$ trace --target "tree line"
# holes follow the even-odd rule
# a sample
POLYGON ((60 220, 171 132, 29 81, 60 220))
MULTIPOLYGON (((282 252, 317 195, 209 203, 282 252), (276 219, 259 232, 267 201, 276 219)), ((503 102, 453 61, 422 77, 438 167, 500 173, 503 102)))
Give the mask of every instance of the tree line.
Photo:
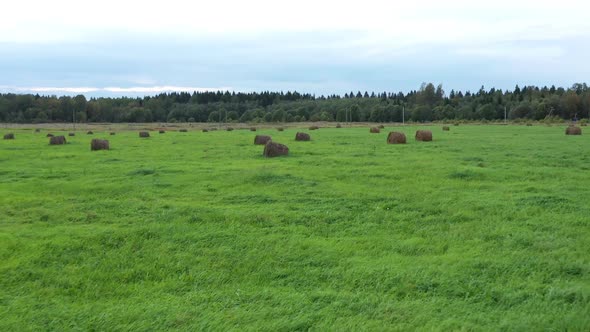
POLYGON ((528 119, 532 120, 588 118, 590 110, 590 90, 586 83, 577 83, 568 88, 525 86, 521 88, 517 85, 513 90, 486 89, 482 86, 477 92, 444 91, 442 86, 424 82, 419 89, 404 93, 378 92, 352 92, 341 95, 318 96, 293 92, 269 92, 239 93, 226 91, 165 93, 141 98, 87 98, 82 95, 74 96, 45 96, 29 94, 0 94, 0 122, 20 123, 75 122, 252 122, 290 122, 313 121, 363 122, 392 122, 413 121, 417 122, 461 120, 491 121, 505 119, 528 119))

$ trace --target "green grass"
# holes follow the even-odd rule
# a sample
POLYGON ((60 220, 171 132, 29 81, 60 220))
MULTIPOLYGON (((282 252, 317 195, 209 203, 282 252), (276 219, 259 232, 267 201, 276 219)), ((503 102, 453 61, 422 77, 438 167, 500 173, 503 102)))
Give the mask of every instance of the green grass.
POLYGON ((408 136, 408 145, 385 145, 388 129, 370 135, 367 128, 322 129, 311 132, 312 142, 294 142, 296 129, 277 130, 168 133, 141 140, 136 132, 78 134, 62 146, 49 146, 46 131, 16 130, 15 141, 0 140, 0 331, 77 330, 371 330, 506 330, 589 331, 590 323, 590 136, 564 136, 564 127, 526 126, 459 126, 446 133, 438 126, 432 128, 434 142, 415 142, 412 134, 419 127, 397 127, 408 136), (261 146, 252 145, 254 134, 268 134, 291 149, 288 157, 264 159, 261 146), (112 151, 90 152, 90 137, 110 139, 112 151))

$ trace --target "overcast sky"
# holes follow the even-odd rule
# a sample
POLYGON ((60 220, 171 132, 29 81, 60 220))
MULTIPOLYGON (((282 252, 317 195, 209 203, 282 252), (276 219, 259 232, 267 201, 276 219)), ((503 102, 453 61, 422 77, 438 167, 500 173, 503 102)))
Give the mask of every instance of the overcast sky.
POLYGON ((52 94, 84 94, 88 96, 150 95, 164 91, 232 90, 236 91, 289 90, 319 94, 343 94, 350 91, 406 91, 418 88, 422 82, 442 83, 445 89, 476 90, 481 86, 512 89, 516 85, 553 85, 568 87, 577 82, 588 82, 590 75, 590 2, 580 0, 540 1, 497 0, 484 2, 463 0, 457 1, 327 1, 315 0, 281 1, 259 0, 237 1, 129 1, 9 0, 1 5, 0 34, 0 92, 52 94))

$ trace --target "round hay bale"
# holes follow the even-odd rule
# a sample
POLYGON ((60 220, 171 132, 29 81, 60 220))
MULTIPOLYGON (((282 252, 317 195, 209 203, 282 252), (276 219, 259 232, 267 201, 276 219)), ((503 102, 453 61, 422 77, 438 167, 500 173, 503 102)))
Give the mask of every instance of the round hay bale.
POLYGON ((92 131, 88 131, 87 134, 87 135, 91 135, 94 133, 92 131))
POLYGON ((533 126, 533 124, 531 123, 526 123, 526 126, 533 126))
POLYGON ((417 130, 416 132, 415 139, 418 141, 432 141, 432 132, 428 130, 417 130))
POLYGON ((376 127, 371 127, 370 129, 370 133, 380 133, 380 128, 376 127))
POLYGON ((231 127, 227 127, 226 130, 227 131, 232 131, 235 129, 231 127))
POLYGON ((206 129, 202 129, 202 132, 207 132, 210 130, 206 129))
POLYGON ((314 125, 315 126, 311 126, 310 125, 309 130, 315 130, 319 129, 319 127, 314 125))
POLYGON ((388 135, 387 139, 387 143, 390 144, 406 144, 406 136, 404 133, 400 132, 390 132, 388 135))
POLYGON ((341 124, 339 123, 337 123, 336 126, 336 128, 342 128, 341 124))
POLYGON ((63 136, 53 136, 55 137, 51 137, 49 143, 51 145, 61 145, 66 144, 66 138, 63 136))
POLYGON ((587 126, 587 123, 581 123, 581 126, 587 126))
POLYGON ((256 135, 254 140, 254 144, 257 145, 264 145, 269 141, 271 141, 271 137, 266 135, 256 135))
POLYGON ((384 129, 386 127, 384 125, 380 125, 378 126, 380 129, 384 129))
POLYGON ((453 126, 459 126, 459 123, 457 122, 453 124, 455 125, 453 126))
POLYGON ((264 152, 263 150, 263 155, 266 157, 275 157, 283 155, 288 155, 289 150, 287 146, 279 143, 276 143, 272 141, 268 141, 265 145, 264 152))
POLYGON ((69 137, 74 137, 75 135, 75 133, 71 132, 69 133, 68 134, 69 137))
POLYGON ((111 137, 112 135, 116 135, 116 133, 114 132, 110 132, 111 137))
POLYGON ((446 126, 443 126, 442 129, 444 131, 450 131, 450 127, 446 126))
POLYGON ((48 137, 53 137, 54 135, 50 133, 49 133, 45 136, 48 137))
POLYGON ((251 126, 250 131, 251 131, 255 132, 257 129, 258 128, 252 127, 251 126))
POLYGON ((296 135, 295 140, 298 141, 310 141, 310 139, 311 139, 309 134, 301 132, 297 132, 296 135))
POLYGON ((150 135, 149 132, 144 131, 140 131, 142 132, 139 132, 139 137, 143 138, 147 138, 151 136, 150 135))
POLYGON ((284 131, 284 128, 282 127, 278 127, 277 130, 280 131, 284 131))
POLYGON ((92 139, 91 144, 91 151, 102 150, 108 150, 110 149, 108 140, 98 139, 92 139))
POLYGON ((165 130, 159 130, 159 134, 165 134, 165 130))
POLYGON ((179 132, 188 132, 188 130, 186 129, 180 129, 179 132))
POLYGON ((37 129, 36 128, 34 132, 36 133, 39 133, 40 131, 40 129, 38 128, 37 129))
POLYGON ((570 126, 566 128, 566 135, 582 135, 582 131, 580 127, 572 126, 570 126))
POLYGON ((5 134, 3 138, 6 140, 10 140, 15 139, 15 135, 12 133, 9 133, 5 134))

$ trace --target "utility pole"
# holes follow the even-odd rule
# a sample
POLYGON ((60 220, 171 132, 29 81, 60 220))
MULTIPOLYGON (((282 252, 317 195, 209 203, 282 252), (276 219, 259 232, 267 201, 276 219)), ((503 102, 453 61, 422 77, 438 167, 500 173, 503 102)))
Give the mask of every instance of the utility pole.
POLYGON ((75 110, 72 110, 72 114, 73 128, 74 132, 76 130, 75 127, 75 110))
POLYGON ((506 125, 507 121, 507 109, 505 105, 504 110, 504 122, 506 125))

